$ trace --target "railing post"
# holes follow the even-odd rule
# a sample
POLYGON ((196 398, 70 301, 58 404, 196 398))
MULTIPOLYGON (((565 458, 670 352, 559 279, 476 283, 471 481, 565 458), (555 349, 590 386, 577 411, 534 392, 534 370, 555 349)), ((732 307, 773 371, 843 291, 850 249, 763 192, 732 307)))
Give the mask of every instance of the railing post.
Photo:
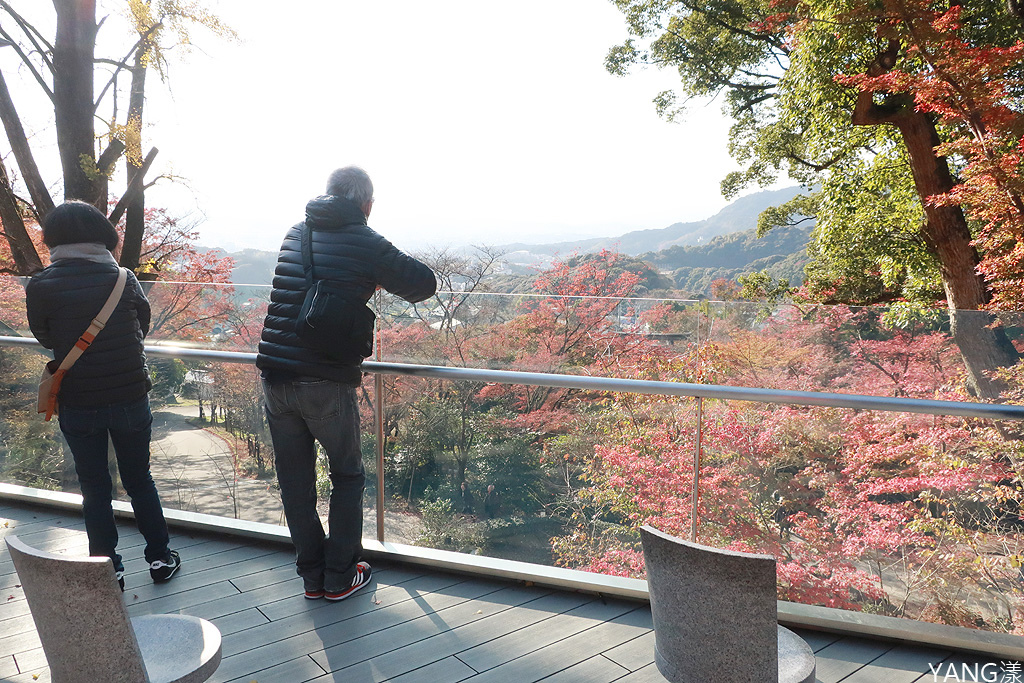
POLYGON ((696 397, 696 444, 693 466, 693 476, 691 496, 692 500, 691 523, 690 541, 696 543, 697 541, 697 526, 699 521, 698 510, 700 466, 702 455, 702 430, 703 414, 702 397, 696 397))
MULTIPOLYGON (((374 406, 377 466, 377 497, 376 506, 377 540, 382 543, 384 542, 384 404, 384 385, 383 376, 380 372, 374 374, 374 406)), ((377 289, 375 301, 378 317, 374 324, 375 345, 375 359, 379 362, 381 358, 381 348, 379 330, 379 316, 381 312, 381 292, 377 289)))

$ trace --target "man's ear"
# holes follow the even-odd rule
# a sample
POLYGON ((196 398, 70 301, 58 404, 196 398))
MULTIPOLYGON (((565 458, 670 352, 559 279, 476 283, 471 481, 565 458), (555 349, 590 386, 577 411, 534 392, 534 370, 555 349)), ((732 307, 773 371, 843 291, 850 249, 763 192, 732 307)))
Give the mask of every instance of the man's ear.
POLYGON ((371 199, 365 203, 360 207, 365 216, 368 218, 371 212, 373 205, 374 201, 375 200, 371 199))

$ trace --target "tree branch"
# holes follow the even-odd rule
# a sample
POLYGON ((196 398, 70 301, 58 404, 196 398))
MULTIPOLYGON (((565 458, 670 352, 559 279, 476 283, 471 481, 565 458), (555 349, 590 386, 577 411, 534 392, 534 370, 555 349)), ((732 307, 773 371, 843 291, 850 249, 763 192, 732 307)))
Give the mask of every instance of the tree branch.
POLYGON ((149 28, 136 42, 130 49, 122 60, 118 61, 117 60, 97 59, 96 62, 112 64, 116 67, 110 78, 101 90, 94 103, 94 110, 98 109, 99 105, 107 91, 116 81, 117 77, 122 70, 130 68, 128 61, 133 54, 150 40, 157 30, 163 27, 162 22, 158 22, 149 28))
POLYGON ((159 150, 154 147, 149 152, 144 160, 142 165, 133 176, 129 180, 127 188, 124 194, 120 199, 108 218, 115 226, 120 220, 120 219, 134 195, 142 189, 144 176, 153 162, 159 150))
MULTIPOLYGON (((876 125, 895 122, 904 108, 900 106, 883 106, 875 103, 874 98, 875 91, 859 89, 851 121, 855 125, 876 125)), ((889 39, 887 49, 877 54, 876 58, 868 67, 865 74, 870 77, 876 77, 888 72, 894 67, 900 51, 900 42, 895 39, 889 39)))
POLYGON ((28 22, 10 6, 8 2, 4 1, 0 1, 0 8, 2 8, 14 19, 33 46, 38 52, 49 70, 53 72, 53 65, 49 55, 53 54, 53 46, 33 25, 28 22))
POLYGON ((753 40, 766 43, 779 50, 784 54, 790 53, 782 42, 777 40, 769 34, 756 32, 734 26, 721 19, 719 11, 711 11, 706 6, 696 5, 691 2, 684 2, 681 4, 694 13, 700 14, 712 23, 729 32, 743 36, 753 40))
POLYGON ((838 155, 823 163, 819 164, 806 160, 792 152, 788 152, 784 155, 791 160, 799 164, 818 172, 826 170, 843 159, 845 155, 838 155))
POLYGON ((110 143, 97 160, 96 165, 100 172, 106 175, 109 174, 112 166, 125 150, 125 144, 120 140, 116 139, 112 139, 110 143))
POLYGON ((36 68, 22 48, 7 31, 0 27, 0 36, 6 41, 7 45, 13 48, 19 56, 22 61, 39 84, 47 96, 52 102, 54 98, 53 92, 42 75, 36 68))
POLYGON ((32 199, 38 219, 41 221, 54 207, 53 201, 37 167, 22 124, 10 95, 4 76, 0 72, 0 117, 16 160, 32 199))

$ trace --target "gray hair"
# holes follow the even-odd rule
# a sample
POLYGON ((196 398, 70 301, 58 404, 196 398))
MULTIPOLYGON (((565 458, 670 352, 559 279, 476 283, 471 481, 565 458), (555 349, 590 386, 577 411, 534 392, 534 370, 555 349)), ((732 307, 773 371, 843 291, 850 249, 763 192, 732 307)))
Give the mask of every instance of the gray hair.
POLYGON ((354 202, 361 207, 373 199, 373 185, 368 175, 362 168, 355 166, 347 166, 333 171, 329 177, 327 185, 327 194, 344 197, 354 202))

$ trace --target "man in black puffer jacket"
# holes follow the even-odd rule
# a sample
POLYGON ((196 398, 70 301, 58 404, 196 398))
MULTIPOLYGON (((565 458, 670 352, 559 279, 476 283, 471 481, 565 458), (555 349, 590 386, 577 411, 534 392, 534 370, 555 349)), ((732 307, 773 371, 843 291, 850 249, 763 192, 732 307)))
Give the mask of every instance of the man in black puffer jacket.
POLYGON ((356 390, 362 377, 359 365, 370 347, 371 328, 360 337, 341 340, 330 352, 317 349, 297 334, 297 324, 308 287, 303 265, 302 232, 309 230, 315 280, 327 280, 355 306, 364 306, 378 286, 414 304, 435 294, 436 278, 429 267, 403 253, 366 225, 373 203, 373 185, 364 170, 351 166, 335 170, 328 179, 327 194, 307 203, 305 221, 293 226, 285 236, 280 252, 257 359, 264 383, 267 416, 275 452, 275 461, 288 528, 296 549, 297 572, 302 578, 307 599, 343 600, 369 582, 372 568, 361 560, 362 502, 365 476, 361 458, 359 418, 356 390), (325 534, 316 509, 315 441, 319 441, 327 456, 332 487, 328 515, 329 535, 325 534))

